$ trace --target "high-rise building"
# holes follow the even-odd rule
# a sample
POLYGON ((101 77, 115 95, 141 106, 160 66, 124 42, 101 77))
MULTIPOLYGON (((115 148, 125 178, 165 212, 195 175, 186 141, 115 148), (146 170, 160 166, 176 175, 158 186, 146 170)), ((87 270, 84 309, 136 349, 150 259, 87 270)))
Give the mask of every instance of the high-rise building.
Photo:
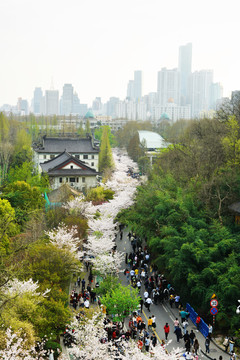
POLYGON ((119 101, 119 98, 114 97, 110 97, 109 101, 107 103, 107 114, 108 116, 112 116, 114 119, 116 116, 116 106, 119 101))
POLYGON ((70 115, 73 111, 73 88, 72 84, 64 84, 63 88, 63 92, 61 100, 61 115, 70 115))
POLYGON ((196 71, 191 75, 190 79, 189 94, 191 103, 192 111, 192 116, 194 117, 198 117, 201 111, 206 112, 210 109, 211 99, 211 87, 213 80, 213 70, 202 70, 200 71, 196 71))
POLYGON ((57 90, 46 90, 45 93, 45 111, 46 115, 58 115, 59 113, 59 91, 57 90))
POLYGON ((92 111, 93 110, 97 112, 99 112, 101 109, 102 108, 101 97, 96 97, 94 101, 93 99, 92 107, 92 111))
POLYGON ((138 70, 136 71, 134 71, 134 97, 135 101, 140 101, 140 100, 142 96, 142 71, 138 70))
POLYGON ((160 105, 164 105, 171 99, 175 104, 179 105, 180 103, 180 77, 178 69, 172 69, 162 68, 158 73, 158 82, 157 87, 158 97, 158 101, 160 105))
POLYGON ((19 99, 18 97, 17 108, 17 109, 20 115, 29 115, 29 108, 28 101, 26 99, 22 99, 21 96, 19 99))
POLYGON ((127 97, 129 100, 133 100, 134 98, 134 80, 129 80, 127 88, 127 97))
POLYGON ((75 91, 73 95, 73 100, 72 113, 78 115, 79 115, 81 111, 80 106, 80 100, 77 93, 75 91))
POLYGON ((43 113, 40 111, 42 110, 41 107, 42 97, 43 99, 43 93, 41 87, 36 87, 34 91, 33 104, 33 110, 34 114, 39 114, 43 113))
POLYGON ((192 70, 192 45, 193 44, 189 43, 187 44, 179 47, 178 69, 178 70, 180 74, 180 99, 181 105, 186 105, 189 101, 188 97, 187 99, 188 91, 189 77, 190 77, 192 70))
POLYGON ((216 110, 217 106, 218 105, 220 100, 223 96, 223 89, 222 85, 218 82, 219 83, 213 83, 211 84, 210 95, 210 108, 214 110, 216 110))

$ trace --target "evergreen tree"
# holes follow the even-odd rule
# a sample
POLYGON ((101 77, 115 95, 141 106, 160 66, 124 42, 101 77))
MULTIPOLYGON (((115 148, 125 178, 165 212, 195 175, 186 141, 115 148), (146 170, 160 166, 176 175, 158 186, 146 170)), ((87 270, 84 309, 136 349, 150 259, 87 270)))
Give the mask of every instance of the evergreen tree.
POLYGON ((100 148, 99 159, 99 170, 103 172, 108 169, 112 169, 114 165, 113 160, 111 148, 109 140, 108 132, 108 128, 104 126, 103 130, 102 139, 100 148))

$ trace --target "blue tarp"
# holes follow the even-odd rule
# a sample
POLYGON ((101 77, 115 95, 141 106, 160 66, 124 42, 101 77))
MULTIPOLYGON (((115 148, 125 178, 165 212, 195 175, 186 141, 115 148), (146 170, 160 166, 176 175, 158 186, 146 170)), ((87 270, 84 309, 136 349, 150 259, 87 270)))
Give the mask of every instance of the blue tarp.
MULTIPOLYGON (((192 322, 196 325, 196 319, 198 315, 192 307, 187 302, 186 306, 186 310, 190 313, 190 318, 192 322)), ((202 318, 201 317, 201 321, 199 327, 199 331, 204 335, 202 336, 207 337, 209 332, 209 330, 208 325, 204 322, 202 318)))

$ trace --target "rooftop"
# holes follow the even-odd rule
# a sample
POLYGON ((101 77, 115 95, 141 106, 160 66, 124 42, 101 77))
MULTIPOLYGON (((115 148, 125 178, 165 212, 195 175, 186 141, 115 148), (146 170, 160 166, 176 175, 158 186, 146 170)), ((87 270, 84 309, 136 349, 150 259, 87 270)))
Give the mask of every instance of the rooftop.
POLYGON ((147 149, 151 149, 166 148, 168 145, 168 143, 157 133, 151 131, 141 130, 139 132, 138 130, 140 143, 145 142, 146 146, 147 149))
POLYGON ((64 138, 57 137, 59 138, 51 137, 44 137, 43 140, 43 144, 34 147, 34 150, 39 153, 53 153, 58 154, 63 152, 66 151, 73 154, 76 153, 76 154, 83 153, 98 153, 99 149, 95 148, 92 144, 92 140, 89 136, 89 138, 64 138))

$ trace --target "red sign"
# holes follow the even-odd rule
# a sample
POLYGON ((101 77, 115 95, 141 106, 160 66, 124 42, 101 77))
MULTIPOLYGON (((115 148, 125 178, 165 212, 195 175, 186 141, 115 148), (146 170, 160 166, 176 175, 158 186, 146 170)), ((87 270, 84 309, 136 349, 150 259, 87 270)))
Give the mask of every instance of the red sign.
POLYGON ((211 299, 210 304, 212 307, 217 307, 218 306, 218 302, 217 299, 211 299))
POLYGON ((216 315, 218 313, 218 309, 216 307, 212 307, 210 310, 211 315, 216 315))

